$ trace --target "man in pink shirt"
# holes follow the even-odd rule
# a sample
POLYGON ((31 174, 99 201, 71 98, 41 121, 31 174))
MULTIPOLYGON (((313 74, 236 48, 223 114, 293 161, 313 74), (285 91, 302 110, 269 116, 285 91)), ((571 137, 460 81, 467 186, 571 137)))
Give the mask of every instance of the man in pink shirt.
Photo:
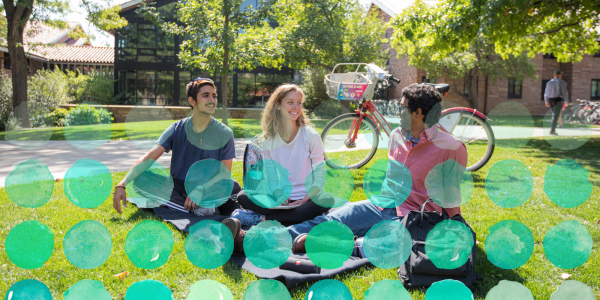
MULTIPOLYGON (((389 164, 381 193, 376 201, 365 200, 348 204, 327 214, 287 228, 293 239, 293 252, 305 252, 304 243, 308 232, 318 224, 328 221, 335 220, 348 226, 356 236, 364 236, 371 227, 384 220, 392 220, 399 221, 412 210, 417 210, 431 197, 436 204, 430 203, 425 207, 426 211, 441 211, 441 205, 452 216, 461 212, 459 207, 461 202, 460 185, 467 162, 467 151, 465 146, 460 140, 445 132, 439 131, 437 125, 441 112, 441 96, 433 86, 420 84, 413 84, 402 90, 401 113, 401 126, 394 130, 390 138, 388 158, 395 161, 389 164), (384 209, 372 203, 387 203, 384 209)), ((223 222, 232 232, 235 242, 234 252, 243 253, 243 240, 245 233, 236 219, 227 219, 223 222)))

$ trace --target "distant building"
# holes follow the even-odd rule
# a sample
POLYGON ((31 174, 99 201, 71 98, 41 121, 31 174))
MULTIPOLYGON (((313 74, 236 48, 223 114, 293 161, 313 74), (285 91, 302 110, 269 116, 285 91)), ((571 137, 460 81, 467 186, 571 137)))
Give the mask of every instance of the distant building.
MULTIPOLYGON (((40 22, 32 23, 30 22, 26 24, 24 38, 24 43, 28 66, 29 75, 35 74, 38 70, 58 68, 62 70, 69 70, 74 71, 78 68, 84 75, 93 70, 104 73, 111 77, 113 73, 114 55, 114 49, 106 47, 92 47, 85 38, 73 39, 68 35, 75 31, 84 31, 78 22, 67 22, 67 28, 61 29, 45 25, 40 22)), ((6 40, 0 43, 0 62, 3 74, 11 74, 10 69, 10 55, 6 46, 6 40)))
MULTIPOLYGON (((189 106, 185 91, 186 84, 196 77, 203 77, 212 78, 220 91, 221 87, 221 77, 198 70, 192 71, 179 67, 180 62, 177 57, 179 46, 185 38, 181 36, 169 36, 135 13, 135 9, 142 1, 134 0, 121 4, 120 15, 129 21, 129 26, 115 31, 115 72, 117 81, 115 85, 115 94, 124 93, 126 98, 121 103, 126 104, 189 106)), ((295 70, 283 67, 281 70, 259 67, 251 71, 237 70, 228 76, 228 107, 252 107, 259 106, 267 100, 270 95, 279 84, 292 82, 295 70)), ((157 11, 166 21, 176 22, 175 14, 176 0, 155 0, 157 11)), ((257 8, 258 0, 244 0, 242 7, 250 5, 257 8)), ((219 97, 223 94, 218 92, 219 97)))
MULTIPOLYGON (((510 100, 519 102, 528 108, 532 115, 544 115, 548 110, 544 103, 543 98, 546 82, 553 78, 553 72, 559 68, 563 73, 562 79, 567 82, 569 94, 572 102, 576 99, 600 100, 600 52, 594 55, 584 55, 582 61, 578 63, 559 63, 554 56, 537 54, 532 60, 537 70, 537 79, 533 80, 529 79, 519 82, 513 79, 505 79, 494 82, 482 75, 473 78, 478 96, 478 110, 488 113, 501 103, 510 100)), ((388 63, 385 67, 394 76, 402 80, 389 95, 390 99, 399 98, 402 88, 413 83, 429 82, 426 72, 408 65, 408 59, 404 57, 397 57, 395 49, 391 49, 388 63)), ((370 10, 376 11, 381 19, 387 22, 406 8, 413 4, 415 0, 372 0, 370 10)), ((454 85, 451 83, 449 96, 444 97, 444 101, 450 101, 463 106, 467 106, 466 101, 456 94, 454 85)), ((458 79, 455 84, 460 88, 464 88, 464 79, 458 79)), ((389 27, 386 32, 386 37, 392 37, 393 30, 389 27)), ((446 78, 438 78, 437 82, 452 83, 446 78)), ((426 0, 425 2, 434 5, 439 1, 426 0)), ((388 42, 384 47, 390 47, 388 42)))

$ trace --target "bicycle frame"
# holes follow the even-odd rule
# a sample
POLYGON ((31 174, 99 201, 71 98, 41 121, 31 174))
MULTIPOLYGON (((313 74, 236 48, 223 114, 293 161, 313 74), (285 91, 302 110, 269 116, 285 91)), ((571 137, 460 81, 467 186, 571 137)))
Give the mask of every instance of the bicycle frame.
POLYGON ((362 123, 362 121, 365 116, 372 120, 376 124, 377 128, 380 132, 385 132, 389 138, 391 134, 392 129, 391 127, 384 117, 370 100, 363 99, 360 104, 358 109, 355 112, 360 115, 358 120, 354 120, 352 124, 349 132, 347 138, 350 143, 354 143, 357 137, 359 128, 362 123))

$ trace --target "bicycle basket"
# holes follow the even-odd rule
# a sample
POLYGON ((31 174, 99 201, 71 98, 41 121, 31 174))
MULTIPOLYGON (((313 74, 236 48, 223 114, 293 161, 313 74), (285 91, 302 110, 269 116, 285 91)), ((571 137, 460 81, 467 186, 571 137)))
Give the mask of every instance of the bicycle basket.
POLYGON ((325 75, 325 79, 324 82, 327 88, 327 93, 330 98, 338 100, 360 100, 368 87, 373 82, 367 78, 367 72, 349 72, 347 73, 333 73, 325 75))

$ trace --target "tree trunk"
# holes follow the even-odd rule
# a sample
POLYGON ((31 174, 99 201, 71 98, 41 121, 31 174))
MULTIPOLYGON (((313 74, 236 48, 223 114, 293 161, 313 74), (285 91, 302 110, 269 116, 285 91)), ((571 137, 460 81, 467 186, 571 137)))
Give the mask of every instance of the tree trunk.
POLYGON ((222 104, 222 122, 223 124, 228 125, 228 105, 227 101, 228 93, 227 94, 228 75, 229 71, 227 69, 224 74, 222 76, 221 86, 222 104))
POLYGON ((221 84, 222 106, 222 123, 228 126, 228 118, 227 114, 228 110, 228 98, 227 89, 229 69, 229 48, 228 39, 227 35, 229 34, 229 19, 230 17, 229 10, 226 9, 225 14, 225 22, 224 26, 225 36, 223 63, 223 70, 221 84))
POLYGON ((24 128, 31 128, 30 123, 27 96, 27 62, 23 45, 24 25, 31 15, 33 2, 32 0, 20 0, 16 5, 11 1, 3 1, 7 18, 7 38, 11 69, 13 92, 13 100, 14 116, 20 121, 20 125, 24 128))

